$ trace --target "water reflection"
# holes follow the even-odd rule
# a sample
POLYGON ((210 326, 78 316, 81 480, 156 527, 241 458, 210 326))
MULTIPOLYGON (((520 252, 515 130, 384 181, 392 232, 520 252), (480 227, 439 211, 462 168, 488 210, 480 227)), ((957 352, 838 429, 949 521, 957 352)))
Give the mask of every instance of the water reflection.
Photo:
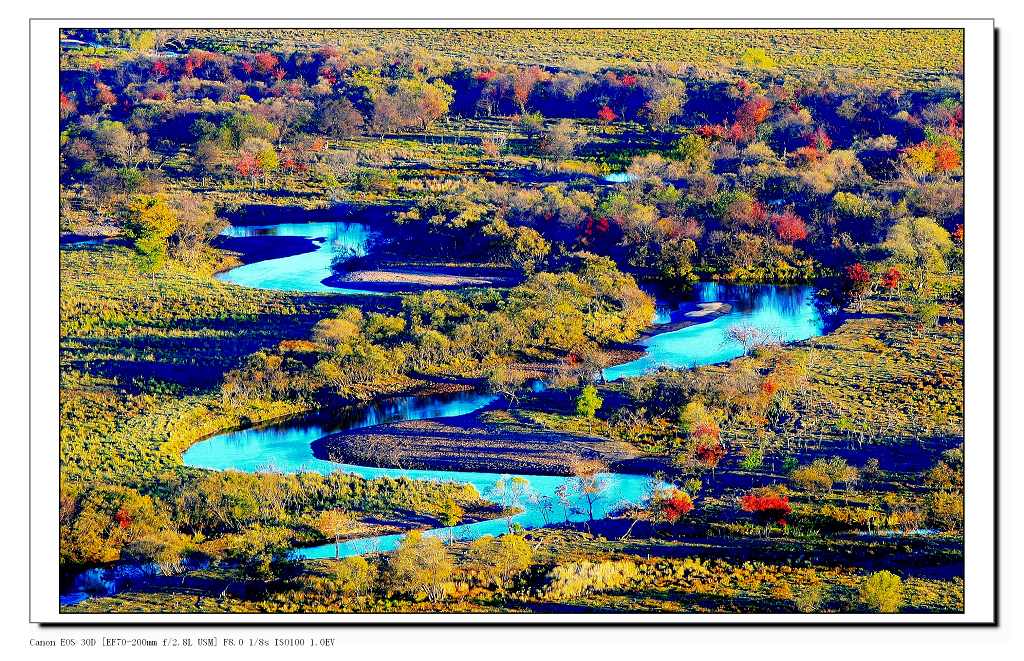
POLYGON ((230 226, 222 234, 229 237, 300 237, 312 239, 319 245, 315 251, 249 263, 218 275, 219 280, 248 287, 263 289, 310 292, 354 293, 358 294, 373 293, 362 290, 331 287, 322 282, 332 274, 331 263, 338 256, 364 256, 378 235, 362 224, 350 222, 314 222, 310 223, 287 223, 258 226, 230 226))
POLYGON ((736 325, 751 326, 781 341, 792 342, 820 335, 824 327, 824 322, 816 304, 813 288, 805 286, 783 287, 769 285, 751 286, 738 286, 707 282, 696 285, 693 295, 696 303, 724 301, 732 306, 731 312, 712 321, 649 337, 639 343, 646 348, 646 354, 637 360, 606 369, 603 376, 609 380, 643 375, 662 367, 691 367, 727 361, 743 354, 743 345, 729 337, 729 329, 736 325))

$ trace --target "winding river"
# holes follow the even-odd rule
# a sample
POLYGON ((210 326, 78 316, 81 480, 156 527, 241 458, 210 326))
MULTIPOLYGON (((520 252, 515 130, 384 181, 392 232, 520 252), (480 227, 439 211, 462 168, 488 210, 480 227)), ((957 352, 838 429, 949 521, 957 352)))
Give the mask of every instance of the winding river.
MULTIPOLYGON (((343 430, 368 427, 386 422, 457 416, 475 412, 496 400, 494 394, 472 393, 394 398, 356 409, 340 421, 323 421, 322 416, 307 416, 272 425, 221 434, 194 445, 183 456, 186 465, 204 469, 249 471, 272 470, 288 472, 309 471, 328 473, 338 469, 370 479, 387 476, 472 483, 485 498, 493 495, 496 482, 516 476, 528 481, 528 495, 518 503, 524 510, 512 520, 525 528, 541 526, 551 520, 582 520, 588 516, 580 501, 563 509, 557 495, 560 487, 574 493, 575 478, 534 475, 511 476, 487 473, 376 468, 330 462, 315 458, 310 444, 323 436, 343 430)), ((702 283, 696 287, 692 299, 671 305, 660 302, 654 325, 676 322, 702 302, 729 302, 733 311, 712 321, 656 335, 641 341, 648 353, 640 359, 604 370, 609 380, 644 374, 660 367, 689 367, 720 362, 742 355, 743 347, 727 335, 734 324, 755 326, 784 341, 796 341, 820 334, 823 327, 811 287, 736 286, 702 283)), ((250 287, 311 292, 365 293, 360 290, 331 288, 323 283, 335 254, 367 254, 375 235, 364 225, 348 221, 231 227, 230 236, 297 236, 314 239, 319 247, 313 252, 251 263, 222 274, 222 280, 250 287)), ((597 516, 625 505, 643 502, 651 482, 647 476, 608 473, 600 476, 607 487, 594 509, 597 516)), ((432 530, 426 533, 456 539, 471 539, 508 530, 506 521, 501 519, 432 530)), ((340 552, 343 556, 395 549, 401 535, 387 535, 343 542, 340 552)), ((334 543, 295 551, 297 557, 334 557, 334 543)))
MULTIPOLYGON (((494 402, 497 396, 475 392, 452 394, 393 398, 348 411, 342 419, 325 419, 323 414, 303 416, 275 424, 219 434, 196 444, 183 454, 184 464, 201 469, 252 471, 270 470, 286 472, 313 471, 324 473, 340 470, 371 479, 386 476, 471 483, 483 497, 500 502, 495 490, 496 482, 518 476, 528 483, 527 495, 516 501, 523 510, 511 520, 528 529, 567 519, 581 521, 588 517, 574 478, 523 474, 516 476, 487 473, 377 468, 323 461, 314 457, 310 444, 329 433, 397 421, 457 416, 472 413, 494 402), (568 491, 568 504, 558 497, 568 491)), ((641 342, 648 351, 642 358, 604 370, 608 380, 644 374, 661 367, 690 367, 721 362, 742 355, 743 347, 729 337, 729 329, 737 324, 754 326, 787 343, 820 335, 824 327, 811 287, 737 286, 701 283, 690 300, 670 304, 660 302, 653 326, 676 322, 702 302, 725 301, 733 306, 730 313, 708 322, 650 336, 641 342)), ((224 281, 251 287, 309 292, 366 293, 361 291, 333 288, 323 284, 336 254, 366 254, 375 236, 364 224, 320 222, 316 223, 233 227, 228 230, 231 236, 298 236, 315 239, 316 251, 247 264, 219 276, 224 281)), ((644 502, 652 482, 648 476, 609 473, 598 476, 606 487, 593 509, 597 517, 626 505, 644 502)), ((505 518, 430 530, 424 534, 464 540, 508 531, 505 518)), ((339 554, 348 556, 395 549, 402 535, 385 535, 342 542, 339 554)), ((334 543, 294 550, 294 557, 307 558, 334 557, 334 543)))

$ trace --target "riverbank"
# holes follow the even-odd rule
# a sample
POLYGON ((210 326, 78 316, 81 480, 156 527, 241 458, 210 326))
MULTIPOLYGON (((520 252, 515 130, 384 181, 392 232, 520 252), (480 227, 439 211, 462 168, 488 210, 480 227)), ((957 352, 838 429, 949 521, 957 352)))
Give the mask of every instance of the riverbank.
MULTIPOLYGON (((268 260, 299 255, 317 250, 323 241, 304 237, 292 236, 221 236, 216 239, 214 245, 218 248, 233 254, 240 264, 248 264, 268 260)), ((239 264, 230 264, 233 268, 239 264)))
POLYGON ((436 266, 383 266, 375 268, 362 269, 333 275, 324 280, 323 284, 332 287, 353 288, 384 293, 407 292, 416 292, 437 289, 458 289, 472 287, 512 287, 521 280, 512 269, 489 267, 470 267, 436 266))
MULTIPOLYGON (((722 302, 697 303, 697 309, 684 313, 681 319, 651 326, 642 331, 638 341, 658 335, 679 330, 702 323, 707 323, 732 312, 732 305, 722 302)), ((609 367, 615 366, 620 363, 611 363, 609 367)))

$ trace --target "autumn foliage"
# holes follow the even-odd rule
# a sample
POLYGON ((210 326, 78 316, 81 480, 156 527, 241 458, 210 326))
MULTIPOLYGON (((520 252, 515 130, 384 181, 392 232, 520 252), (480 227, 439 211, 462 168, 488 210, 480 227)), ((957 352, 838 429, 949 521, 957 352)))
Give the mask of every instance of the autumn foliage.
POLYGON ((904 279, 904 275, 898 267, 894 266, 888 269, 882 276, 880 282, 883 288, 891 292, 897 290, 900 286, 904 279))
POLYGON ((278 68, 279 61, 277 57, 270 53, 260 53, 255 56, 254 61, 257 71, 264 74, 273 72, 274 70, 278 68))
POLYGON ((123 508, 120 508, 115 514, 114 518, 119 528, 123 529, 128 528, 132 524, 133 520, 132 516, 123 508))
POLYGON ((737 111, 735 115, 736 123, 746 130, 754 129, 766 120, 772 108, 772 104, 770 100, 763 96, 757 96, 743 104, 737 111))
POLYGON ((244 177, 254 178, 260 175, 262 170, 256 155, 248 152, 243 152, 236 161, 235 168, 238 173, 244 177))
POLYGON ((684 491, 677 489, 672 489, 668 493, 658 500, 657 504, 659 512, 669 523, 674 524, 680 520, 687 514, 694 509, 694 504, 689 494, 684 491))
POLYGON ((745 512, 751 513, 760 522, 766 525, 766 529, 773 523, 783 526, 787 525, 786 518, 792 511, 788 496, 783 495, 770 488, 765 488, 752 491, 740 497, 740 508, 745 512))
POLYGON ((601 121, 605 123, 609 123, 615 121, 618 116, 609 106, 606 105, 601 107, 597 113, 597 118, 601 121))
POLYGON ((779 239, 788 243, 792 243, 804 240, 808 237, 808 231, 806 223, 797 215, 791 211, 786 211, 780 214, 776 214, 771 217, 771 222, 779 239))
POLYGON ((938 172, 947 172, 957 170, 961 165, 961 161, 959 153, 949 146, 944 145, 937 148, 935 152, 934 163, 934 169, 938 172))
POLYGON ((724 457, 726 453, 725 447, 716 441, 714 442, 702 442, 698 443, 695 449, 695 456, 701 464, 710 469, 714 469, 724 457))

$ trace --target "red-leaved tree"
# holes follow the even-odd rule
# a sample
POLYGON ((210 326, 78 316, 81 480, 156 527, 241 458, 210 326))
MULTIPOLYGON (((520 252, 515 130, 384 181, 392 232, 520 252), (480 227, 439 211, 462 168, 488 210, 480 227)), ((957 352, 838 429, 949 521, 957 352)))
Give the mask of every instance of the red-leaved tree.
POLYGON ((772 108, 772 104, 770 100, 763 96, 757 96, 742 104, 735 114, 736 123, 748 130, 754 129, 766 120, 772 108))
POLYGON ((162 60, 156 60, 151 67, 151 72, 154 77, 159 79, 168 75, 170 70, 166 62, 162 60))
POLYGON ((115 514, 114 518, 120 528, 128 528, 133 522, 133 518, 125 509, 121 508, 115 514))
POLYGON ((260 53, 255 56, 254 60, 256 68, 261 74, 267 74, 272 72, 279 65, 279 59, 274 55, 270 53, 260 53))
POLYGON ((947 145, 941 145, 935 150, 934 169, 938 172, 948 172, 958 169, 961 164, 960 154, 954 149, 947 145))
POLYGON ((768 536, 772 524, 777 524, 784 527, 787 525, 786 517, 792 512, 792 508, 787 497, 770 488, 755 489, 740 498, 740 507, 745 512, 751 513, 757 521, 765 525, 765 536, 768 536))
POLYGON ((689 494, 684 491, 677 489, 672 489, 656 500, 657 513, 671 524, 675 524, 687 514, 694 509, 694 504, 689 494))
POLYGON ((808 235, 808 230, 806 224, 801 217, 789 210, 779 214, 774 214, 771 219, 772 224, 779 239, 788 243, 792 243, 805 240, 808 235))
POLYGON ((716 439, 703 440, 698 442, 694 450, 694 454, 697 460, 707 469, 712 470, 712 477, 714 477, 715 470, 724 457, 726 453, 725 447, 716 439))
POLYGON ((896 292, 900 287, 903 282, 905 277, 902 271, 897 266, 892 266, 883 274, 880 280, 881 285, 889 294, 896 292))
POLYGON ((59 98, 59 114, 61 119, 64 120, 77 112, 77 105, 74 100, 61 91, 59 98))
POLYGON ((605 105, 598 110, 597 114, 597 118, 601 121, 605 123, 609 123, 615 121, 618 116, 609 106, 605 105))
POLYGON ((262 168, 256 155, 249 152, 242 152, 235 164, 236 171, 242 176, 250 179, 251 186, 255 189, 256 180, 262 173, 262 168))
POLYGON ((855 308, 859 310, 863 299, 870 291, 872 281, 870 272, 860 263, 856 263, 846 267, 844 271, 843 288, 844 292, 849 299, 855 304, 855 308))

